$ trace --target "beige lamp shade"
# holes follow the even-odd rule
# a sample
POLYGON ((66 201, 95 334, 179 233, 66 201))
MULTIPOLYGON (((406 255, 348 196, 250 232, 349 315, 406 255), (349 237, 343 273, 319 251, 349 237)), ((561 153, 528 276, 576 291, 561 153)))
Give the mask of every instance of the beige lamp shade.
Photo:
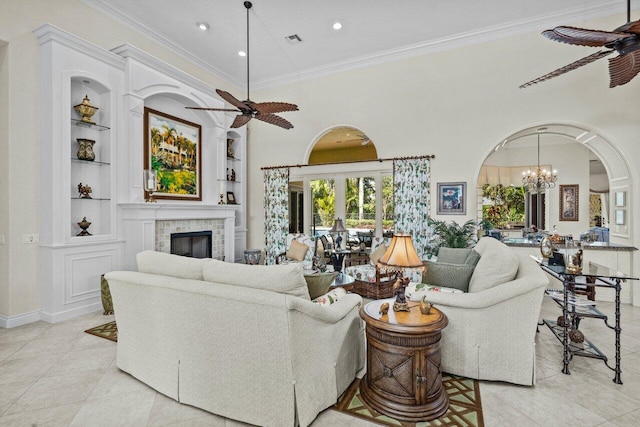
POLYGON ((340 218, 336 218, 334 223, 331 229, 330 228, 330 233, 336 233, 347 232, 346 228, 344 227, 343 220, 340 218))
POLYGON ((424 265, 422 261, 418 256, 413 245, 411 237, 409 234, 394 234, 388 250, 378 261, 378 265, 388 269, 419 268, 424 268, 424 265))

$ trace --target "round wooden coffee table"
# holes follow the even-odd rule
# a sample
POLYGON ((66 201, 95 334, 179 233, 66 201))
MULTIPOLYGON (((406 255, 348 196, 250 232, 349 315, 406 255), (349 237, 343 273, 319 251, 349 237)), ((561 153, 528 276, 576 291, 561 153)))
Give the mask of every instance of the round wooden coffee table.
POLYGON ((442 384, 440 343, 442 330, 448 325, 448 318, 434 307, 428 315, 421 314, 418 302, 409 302, 410 312, 393 312, 393 298, 389 299, 373 301, 360 308, 360 315, 366 323, 367 351, 367 372, 360 384, 360 396, 367 405, 379 412, 399 420, 413 422, 430 420, 440 417, 447 411, 449 404, 448 396, 442 384), (379 308, 386 301, 391 306, 387 315, 379 315, 379 308))

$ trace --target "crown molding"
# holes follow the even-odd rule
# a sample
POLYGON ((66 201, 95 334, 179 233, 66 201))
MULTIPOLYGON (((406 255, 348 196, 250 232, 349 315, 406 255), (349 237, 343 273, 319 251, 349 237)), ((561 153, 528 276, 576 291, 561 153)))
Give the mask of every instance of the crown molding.
MULTIPOLYGON (((568 9, 560 12, 490 27, 415 44, 320 66, 305 69, 271 78, 252 81, 252 89, 257 90, 283 85, 346 71, 443 51, 535 31, 573 22, 579 22, 625 12, 624 5, 618 0, 611 0, 595 6, 577 9, 568 9)), ((183 58, 212 73, 226 82, 240 88, 245 83, 201 59, 150 28, 128 16, 101 0, 81 0, 82 2, 163 46, 183 58)))
POLYGON ((202 68, 231 85, 242 88, 245 83, 226 73, 222 70, 204 61, 198 57, 152 29, 140 22, 135 20, 114 7, 100 0, 80 0, 84 3, 125 26, 142 35, 163 46, 172 52, 197 66, 202 68))

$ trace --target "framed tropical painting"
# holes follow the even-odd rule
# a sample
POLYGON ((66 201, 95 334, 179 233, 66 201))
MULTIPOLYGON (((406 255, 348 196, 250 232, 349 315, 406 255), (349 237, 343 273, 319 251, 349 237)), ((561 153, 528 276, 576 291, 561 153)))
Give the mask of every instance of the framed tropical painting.
MULTIPOLYGON (((201 181, 201 126, 197 124, 145 107, 144 112, 144 169, 154 169, 157 174, 157 190, 153 192, 153 198, 198 201, 202 200, 201 181)), ((145 193, 145 198, 149 197, 145 193)))
POLYGON ((447 183, 437 183, 437 195, 438 199, 437 214, 453 214, 466 215, 466 182, 449 182, 447 183))

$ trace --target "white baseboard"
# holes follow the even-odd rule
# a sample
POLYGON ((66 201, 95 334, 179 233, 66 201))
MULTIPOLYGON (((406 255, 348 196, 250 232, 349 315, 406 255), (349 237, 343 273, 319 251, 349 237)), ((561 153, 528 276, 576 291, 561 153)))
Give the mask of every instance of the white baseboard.
POLYGON ((101 302, 98 302, 70 310, 56 313, 46 313, 39 310, 8 317, 6 316, 0 315, 0 328, 12 328, 39 321, 41 320, 50 323, 55 323, 59 322, 83 315, 103 310, 101 302))
POLYGON ((39 319, 49 323, 56 323, 86 314, 92 313, 103 309, 101 302, 97 302, 90 304, 86 305, 73 309, 68 310, 55 313, 50 313, 40 312, 40 316, 39 319))
POLYGON ((40 319, 40 311, 33 311, 31 312, 25 313, 18 315, 8 317, 0 315, 0 328, 11 328, 39 321, 40 319))

